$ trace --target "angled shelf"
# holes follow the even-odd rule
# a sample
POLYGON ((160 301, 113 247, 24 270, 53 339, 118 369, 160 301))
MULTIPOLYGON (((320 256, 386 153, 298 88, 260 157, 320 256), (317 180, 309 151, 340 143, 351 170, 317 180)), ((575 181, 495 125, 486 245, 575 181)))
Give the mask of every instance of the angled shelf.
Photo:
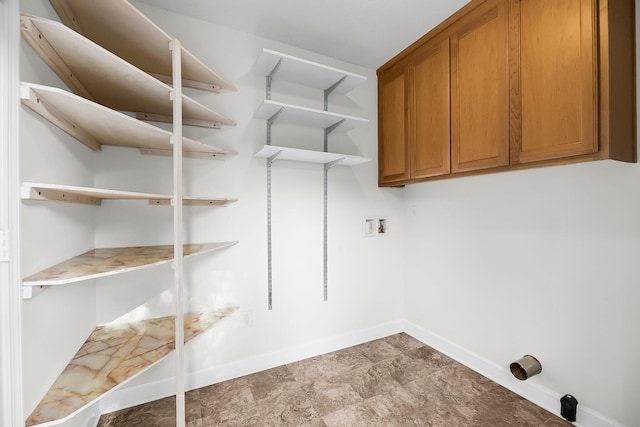
MULTIPOLYGON (((55 265, 23 279, 22 286, 50 286, 66 284, 118 274, 167 263, 173 261, 174 245, 162 245, 160 246, 149 246, 114 248, 103 248, 95 249, 55 265)), ((200 244, 184 244, 184 253, 185 257, 222 249, 235 245, 237 241, 200 244)))
POLYGON ((273 75, 273 78, 298 83, 307 86, 324 90, 328 90, 334 88, 332 93, 338 93, 343 94, 347 93, 357 86, 367 81, 366 77, 346 71, 335 68, 264 48, 263 48, 254 65, 252 71, 265 76, 273 75))
MULTIPOLYGON (((135 112, 140 119, 153 121, 172 122, 173 107, 170 97, 171 88, 162 82, 137 68, 62 24, 54 21, 27 15, 21 15, 21 35, 28 43, 74 93, 115 110, 135 112)), ((219 128, 223 125, 236 126, 234 121, 219 114, 190 98, 182 95, 183 124, 206 127, 219 128)))
POLYGON ((353 166, 371 161, 372 158, 334 153, 284 147, 269 145, 265 145, 262 149, 255 154, 255 157, 262 158, 272 158, 275 160, 284 160, 323 164, 332 164, 340 166, 353 166))
MULTIPOLYGON (((167 83, 171 82, 172 68, 169 47, 171 37, 140 12, 126 0, 95 1, 77 0, 51 0, 51 3, 64 23, 77 32, 138 68, 167 83)), ((236 87, 222 78, 188 51, 182 47, 182 68, 183 86, 216 92, 223 90, 237 91, 236 87)))
MULTIPOLYGON (((101 145, 137 148, 144 154, 172 155, 171 133, 165 130, 133 118, 61 89, 52 87, 22 82, 21 87, 21 99, 22 103, 90 148, 97 151, 101 149, 101 145)), ((187 138, 183 138, 183 156, 190 157, 222 160, 228 154, 237 154, 236 152, 212 146, 187 138)))
MULTIPOLYGON (((119 324, 98 326, 91 334, 57 379, 39 404, 26 420, 26 426, 40 425, 45 426, 60 424, 88 405, 95 402, 170 355, 175 350, 175 316, 159 318, 119 324)), ((185 343, 198 336, 235 311, 239 307, 231 307, 223 309, 184 314, 185 334, 185 343)))
POLYGON ((289 104, 268 100, 264 100, 262 104, 253 116, 258 119, 271 120, 275 123, 281 122, 316 128, 326 129, 336 125, 334 131, 341 132, 347 132, 357 127, 369 123, 367 119, 361 118, 320 110, 289 104))
MULTIPOLYGON (((166 195, 94 188, 53 184, 23 182, 21 189, 21 199, 26 200, 58 201, 85 204, 101 205, 102 200, 147 200, 150 205, 171 205, 172 196, 166 195)), ((238 199, 218 198, 183 197, 183 205, 200 206, 208 205, 213 206, 223 206, 234 202, 238 199)))

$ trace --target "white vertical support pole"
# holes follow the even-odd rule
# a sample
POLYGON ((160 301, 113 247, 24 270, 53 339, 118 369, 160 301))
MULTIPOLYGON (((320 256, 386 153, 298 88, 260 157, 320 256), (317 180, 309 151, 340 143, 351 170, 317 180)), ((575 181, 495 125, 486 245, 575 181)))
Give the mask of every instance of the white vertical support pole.
POLYGON ((176 373, 176 427, 184 427, 186 414, 185 407, 185 367, 184 344, 184 285, 183 242, 183 197, 182 174, 182 87, 181 44, 176 38, 170 42, 170 49, 172 53, 173 88, 172 92, 173 110, 173 173, 174 193, 173 197, 174 217, 174 258, 175 312, 175 351, 176 373))
POLYGON ((18 151, 19 89, 19 51, 20 43, 19 20, 19 0, 0 0, 0 95, 0 164, 0 400, 0 426, 24 426, 22 393, 22 325, 21 321, 22 309, 19 255, 19 210, 20 206, 19 189, 18 151))

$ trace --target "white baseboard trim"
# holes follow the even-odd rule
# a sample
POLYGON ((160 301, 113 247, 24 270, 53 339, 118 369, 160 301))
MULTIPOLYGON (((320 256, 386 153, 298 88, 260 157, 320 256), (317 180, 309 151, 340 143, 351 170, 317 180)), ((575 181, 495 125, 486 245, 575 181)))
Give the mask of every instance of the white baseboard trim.
MULTIPOLYGON (((560 416, 560 399, 562 395, 534 382, 517 380, 511 374, 510 370, 487 360, 443 338, 424 329, 409 321, 405 321, 404 330, 409 335, 497 383, 541 407, 555 414, 560 416)), ((577 420, 574 425, 582 427, 625 427, 621 424, 579 403, 578 407, 577 420)))
MULTIPOLYGON (((208 369, 190 373, 185 383, 187 391, 273 368, 279 366, 363 343, 398 333, 405 332, 413 337, 543 408, 559 416, 559 404, 560 394, 531 381, 524 382, 515 379, 507 368, 493 363, 459 346, 408 321, 401 320, 386 323, 379 326, 331 337, 244 359, 208 369)), ((104 414, 174 395, 176 386, 171 378, 159 381, 130 387, 115 391, 100 402, 100 412, 104 414)), ((579 403, 576 427, 624 427, 623 425, 579 403)))
MULTIPOLYGON (((185 384, 187 390, 191 390, 269 369, 286 364, 357 345, 404 331, 404 321, 400 320, 386 323, 381 325, 294 346, 273 352, 248 358, 188 374, 185 384)), ((174 395, 175 391, 175 385, 173 379, 165 379, 159 381, 116 390, 100 402, 100 412, 104 414, 174 395)))

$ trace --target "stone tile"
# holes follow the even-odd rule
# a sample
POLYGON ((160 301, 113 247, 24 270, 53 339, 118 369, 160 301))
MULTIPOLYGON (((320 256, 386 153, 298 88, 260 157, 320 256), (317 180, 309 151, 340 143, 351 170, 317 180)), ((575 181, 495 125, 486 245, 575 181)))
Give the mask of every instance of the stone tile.
POLYGON ((343 382, 329 382, 320 380, 315 382, 309 383, 302 386, 302 389, 313 406, 319 415, 323 416, 333 412, 343 407, 362 402, 363 398, 354 390, 350 384, 343 382))
POLYGON ((362 344, 354 347, 354 349, 359 351, 368 359, 373 363, 392 358, 402 354, 402 351, 382 339, 362 344))
POLYGON ((412 337, 405 333, 399 333, 381 339, 381 341, 385 342, 393 346, 402 352, 405 353, 411 350, 414 350, 425 346, 425 344, 412 337))
POLYGON ((283 386, 275 388, 262 399, 257 400, 257 408, 260 414, 260 425, 311 426, 324 426, 325 424, 302 389, 298 384, 288 384, 283 386))
POLYGON ((281 366, 275 368, 249 375, 245 377, 247 384, 251 391, 255 399, 262 399, 275 387, 276 387, 297 381, 287 366, 281 366))
POLYGON ((401 385, 393 379, 390 367, 391 361, 384 361, 374 365, 370 368, 361 374, 355 374, 350 376, 349 381, 354 390, 360 394, 365 399, 387 392, 391 392, 401 385))
POLYGON ((239 379, 225 382, 206 387, 199 390, 199 395, 201 408, 202 418, 211 424, 203 424, 205 425, 251 425, 260 419, 255 400, 248 385, 246 378, 239 379))
POLYGON ((359 403, 353 405, 347 406, 323 417, 326 426, 330 427, 377 426, 393 425, 383 423, 374 411, 363 403, 359 403))
POLYGON ((370 360, 360 352, 353 349, 349 349, 314 357, 286 365, 297 381, 304 383, 312 381, 317 379, 328 380, 333 377, 353 371, 355 369, 362 369, 371 365, 370 360))

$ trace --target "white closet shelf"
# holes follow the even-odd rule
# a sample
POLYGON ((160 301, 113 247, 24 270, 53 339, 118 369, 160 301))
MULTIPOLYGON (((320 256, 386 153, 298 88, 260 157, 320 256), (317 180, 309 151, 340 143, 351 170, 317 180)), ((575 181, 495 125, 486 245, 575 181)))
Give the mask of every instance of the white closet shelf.
MULTIPOLYGON (((172 38, 133 6, 127 0, 94 1, 78 0, 51 0, 53 7, 66 25, 138 68, 169 84, 172 72, 169 44, 172 38)), ((237 91, 236 87, 222 78, 188 51, 182 47, 182 68, 183 86, 218 92, 222 90, 237 91)))
MULTIPOLYGON (((61 285, 118 274, 167 263, 173 261, 173 245, 163 245, 159 246, 146 246, 115 248, 103 248, 95 249, 55 265, 23 279, 22 286, 48 286, 61 285)), ((229 247, 239 243, 236 241, 198 244, 184 244, 184 257, 192 256, 229 247)))
MULTIPOLYGON (((21 190, 21 198, 24 200, 58 201, 87 204, 100 205, 103 200, 146 200, 152 205, 170 205, 173 197, 169 195, 114 190, 85 187, 39 183, 23 182, 21 190)), ((230 204, 237 201, 237 199, 192 197, 183 197, 183 205, 200 206, 222 206, 230 204)))
MULTIPOLYGON (((54 21, 27 15, 21 15, 21 35, 28 43, 74 93, 113 109, 139 113, 138 118, 154 121, 172 122, 172 113, 171 88, 162 82, 137 68, 62 24, 54 21)), ((217 128, 223 125, 236 126, 234 121, 219 114, 183 94, 183 123, 188 125, 217 128)))
MULTIPOLYGON (((144 154, 173 155, 173 148, 171 141, 171 133, 163 129, 135 119, 126 115, 61 89, 57 88, 22 82, 21 87, 21 102, 90 148, 97 151, 101 149, 101 145, 137 148, 144 154)), ((183 156, 191 157, 222 160, 228 154, 237 154, 236 152, 212 146, 187 138, 183 138, 183 156)))
POLYGON ((277 68, 273 78, 298 83, 307 86, 325 90, 330 88, 340 82, 335 88, 332 93, 337 93, 344 94, 350 91, 357 86, 366 82, 367 78, 363 76, 296 57, 264 48, 258 57, 253 67, 253 72, 268 76, 277 68))
POLYGON ((280 122, 310 127, 326 129, 340 123, 334 130, 338 132, 347 132, 357 127, 369 123, 367 119, 336 113, 268 100, 265 100, 253 116, 258 119, 269 120, 274 118, 274 123, 280 123, 280 122))
POLYGON ((336 162, 336 165, 345 166, 353 166, 371 161, 371 158, 335 153, 315 151, 269 145, 265 145, 262 149, 255 154, 255 157, 262 158, 270 158, 276 155, 275 160, 285 160, 311 163, 326 164, 336 162))
MULTIPOLYGON (((66 421, 88 405, 94 403, 167 357, 175 350, 175 316, 157 318, 126 323, 103 325, 96 327, 26 421, 26 426, 49 426, 59 424, 66 421)), ((184 314, 184 341, 187 343, 236 311, 239 307, 228 308, 184 314)))

